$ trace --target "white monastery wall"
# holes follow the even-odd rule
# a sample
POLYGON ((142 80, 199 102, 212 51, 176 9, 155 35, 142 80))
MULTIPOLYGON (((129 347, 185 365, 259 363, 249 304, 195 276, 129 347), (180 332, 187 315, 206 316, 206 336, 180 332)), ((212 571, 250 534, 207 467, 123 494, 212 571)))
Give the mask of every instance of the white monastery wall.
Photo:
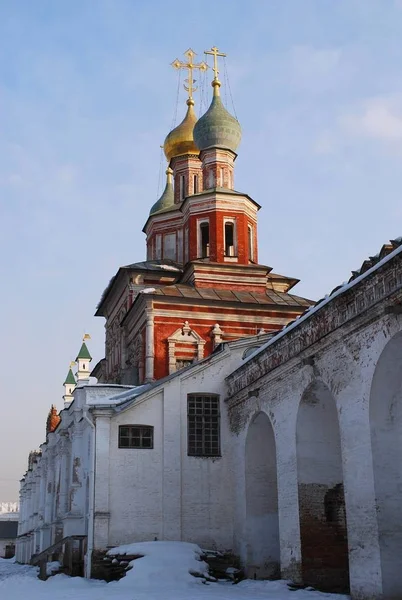
MULTIPOLYGON (((275 439, 277 470, 277 492, 281 576, 306 581, 306 557, 314 565, 310 573, 315 576, 321 566, 310 553, 313 541, 324 548, 322 562, 325 563, 325 547, 332 550, 332 565, 325 567, 327 580, 350 576, 351 595, 355 600, 394 599, 401 597, 402 584, 397 563, 402 541, 400 514, 402 471, 400 466, 402 413, 401 393, 402 377, 398 365, 402 359, 402 316, 380 304, 312 344, 308 344, 293 358, 279 362, 279 366, 266 370, 260 367, 256 378, 258 358, 252 359, 228 379, 229 389, 228 405, 235 469, 235 547, 248 569, 249 575, 264 575, 263 568, 276 557, 274 545, 266 550, 265 562, 261 539, 273 530, 273 502, 259 498, 259 487, 253 472, 258 458, 247 441, 261 412, 268 417, 275 439), (336 523, 339 533, 345 525, 345 545, 337 544, 331 536, 336 523), (254 478, 253 498, 248 498, 247 480, 254 478), (261 552, 255 565, 253 560, 259 547, 261 552), (311 540, 306 532, 310 526, 311 540)), ((258 472, 267 487, 276 490, 268 458, 258 472)), ((309 340, 309 325, 305 322, 303 335, 309 340)), ((267 432, 265 447, 273 444, 267 432)), ((276 354, 273 348, 267 350, 267 356, 276 354)), ((261 443, 260 454, 265 451, 261 443)))

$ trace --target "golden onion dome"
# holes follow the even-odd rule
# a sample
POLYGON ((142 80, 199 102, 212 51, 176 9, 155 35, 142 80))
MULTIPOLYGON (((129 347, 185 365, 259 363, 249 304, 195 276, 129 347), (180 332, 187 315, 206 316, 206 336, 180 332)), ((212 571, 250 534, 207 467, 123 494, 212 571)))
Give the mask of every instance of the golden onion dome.
POLYGON ((197 119, 194 109, 194 102, 190 97, 187 101, 188 108, 187 112, 182 122, 167 135, 164 144, 164 151, 168 161, 175 157, 190 154, 199 154, 199 150, 194 141, 193 132, 197 119))

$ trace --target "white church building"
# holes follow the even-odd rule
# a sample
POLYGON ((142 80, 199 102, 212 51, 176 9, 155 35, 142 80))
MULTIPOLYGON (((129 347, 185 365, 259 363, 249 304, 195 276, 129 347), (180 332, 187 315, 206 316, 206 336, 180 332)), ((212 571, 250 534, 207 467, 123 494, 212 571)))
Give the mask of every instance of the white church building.
POLYGON ((77 534, 87 535, 87 576, 108 547, 140 540, 179 540, 195 542, 203 547, 237 553, 250 577, 282 577, 338 592, 349 588, 355 600, 395 600, 402 597, 401 553, 402 419, 402 369, 402 247, 399 240, 384 246, 378 256, 365 262, 351 280, 274 336, 261 335, 220 346, 211 356, 154 384, 136 387, 78 382, 71 404, 61 412, 61 421, 33 459, 21 486, 21 503, 17 559, 23 563, 58 539, 77 534))
MULTIPOLYGON (((49 411, 46 439, 38 451, 30 453, 27 472, 21 481, 17 560, 25 564, 44 556, 71 540, 78 541, 85 576, 101 576, 103 560, 108 547, 149 539, 194 542, 207 549, 231 553, 238 558, 248 578, 286 578, 301 585, 350 594, 354 600, 402 600, 402 239, 391 241, 327 297, 315 304, 290 292, 299 280, 272 272, 272 268, 258 263, 257 224, 258 203, 234 188, 234 166, 241 135, 240 124, 225 108, 220 97, 217 58, 222 55, 215 47, 206 53, 214 57, 213 99, 207 112, 197 120, 190 90, 185 120, 168 134, 164 147, 168 163, 166 189, 151 210, 143 231, 147 237, 147 260, 120 268, 104 292, 95 314, 106 319, 106 357, 90 372, 91 357, 84 340, 77 357, 77 380, 70 369, 65 382, 64 409, 49 411)), ((175 61, 175 66, 188 68, 192 78, 194 51, 188 50, 185 63, 175 61)))

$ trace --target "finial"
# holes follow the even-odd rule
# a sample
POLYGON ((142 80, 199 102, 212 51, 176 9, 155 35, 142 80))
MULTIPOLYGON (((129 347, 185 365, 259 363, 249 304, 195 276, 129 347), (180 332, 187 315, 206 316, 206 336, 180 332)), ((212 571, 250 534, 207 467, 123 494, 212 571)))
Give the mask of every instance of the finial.
POLYGON ((173 171, 169 166, 166 170, 167 182, 168 184, 172 184, 173 171))
POLYGON ((86 333, 85 333, 83 337, 83 342, 87 341, 85 340, 90 340, 91 338, 90 334, 86 333))
POLYGON ((219 73, 218 66, 218 56, 222 57, 226 57, 226 54, 219 52, 219 49, 215 46, 208 51, 204 51, 205 54, 214 56, 214 66, 211 68, 214 72, 214 78, 211 84, 214 89, 214 95, 219 95, 219 88, 221 84, 218 77, 219 73))
POLYGON ((198 89, 193 84, 197 81, 193 79, 193 70, 198 69, 201 71, 205 71, 208 69, 208 65, 203 61, 200 63, 194 63, 193 60, 196 54, 190 47, 184 54, 187 60, 188 61, 181 61, 177 58, 170 64, 176 69, 188 69, 188 77, 189 78, 185 79, 184 88, 188 93, 188 98, 187 103, 189 106, 194 104, 192 93, 198 89))

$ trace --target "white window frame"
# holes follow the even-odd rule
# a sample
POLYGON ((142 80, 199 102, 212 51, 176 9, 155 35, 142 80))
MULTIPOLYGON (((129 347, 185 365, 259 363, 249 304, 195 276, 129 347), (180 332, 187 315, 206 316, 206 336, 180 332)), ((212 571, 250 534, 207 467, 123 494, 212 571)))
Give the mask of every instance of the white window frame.
POLYGON ((253 227, 249 222, 247 228, 247 232, 248 238, 247 238, 249 257, 249 261, 254 261, 254 229, 253 227))
POLYGON ((207 223, 209 228, 209 240, 210 240, 210 235, 211 231, 210 226, 210 222, 209 218, 203 218, 201 219, 197 219, 197 258, 209 258, 210 254, 210 241, 209 241, 208 248, 208 255, 205 257, 202 256, 202 242, 201 229, 201 225, 207 223))
POLYGON ((233 217, 224 218, 223 227, 224 253, 224 260, 230 262, 238 262, 238 251, 237 228, 237 219, 233 217), (225 231, 227 222, 233 224, 233 255, 226 255, 226 236, 225 231))

